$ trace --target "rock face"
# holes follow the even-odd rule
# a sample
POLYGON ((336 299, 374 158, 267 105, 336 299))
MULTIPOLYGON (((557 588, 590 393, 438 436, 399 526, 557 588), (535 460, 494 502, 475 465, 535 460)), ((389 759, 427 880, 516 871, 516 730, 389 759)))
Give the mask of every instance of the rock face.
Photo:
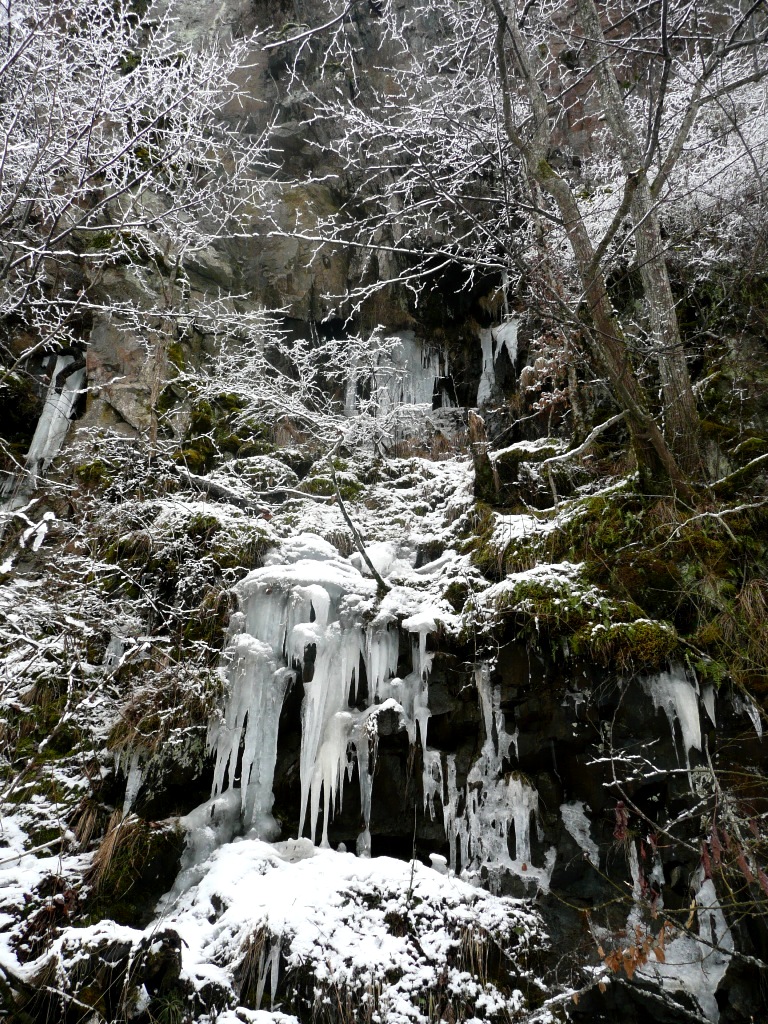
MULTIPOLYGON (((340 178, 331 121, 314 118, 309 90, 354 93, 361 111, 398 56, 382 46, 378 2, 354 4, 343 27, 360 79, 319 77, 323 39, 295 40, 322 15, 298 2, 181 0, 176 27, 182 42, 255 33, 244 101, 223 113, 247 137, 271 131, 263 195, 240 206, 230 234, 178 262, 108 267, 99 286, 104 303, 83 338, 88 403, 50 481, 15 513, 2 551, 5 743, 0 997, 10 1018, 151 1022, 437 1021, 746 1021, 765 1012, 760 981, 768 955, 765 814, 765 501, 740 490, 726 516, 637 493, 621 424, 597 385, 577 381, 575 369, 541 355, 535 311, 501 315, 495 282, 467 283, 442 270, 418 304, 398 285, 350 302, 353 290, 401 275, 405 254, 318 242, 324 219, 354 207, 356 183, 340 178), (265 307, 277 310, 286 341, 260 372, 283 383, 279 402, 254 399, 248 331, 265 307), (352 334, 377 329, 383 344, 367 375, 343 377, 331 356, 352 334), (242 341, 226 379, 196 372, 218 349, 220 333, 242 341), (138 327, 109 312, 109 303, 156 311, 172 292, 174 313, 138 327), (288 356, 313 349, 324 357, 312 366, 302 404, 291 401, 301 375, 288 356), (589 421, 610 425, 584 459, 568 462, 589 421)), ((704 456, 723 475, 741 465, 751 482, 765 447, 764 341, 736 344, 716 374, 703 365, 702 394, 713 410, 704 456), (737 415, 748 418, 750 437, 734 441, 732 381, 747 376, 737 415)), ((427 16, 412 29, 428 51, 435 27, 427 16)))

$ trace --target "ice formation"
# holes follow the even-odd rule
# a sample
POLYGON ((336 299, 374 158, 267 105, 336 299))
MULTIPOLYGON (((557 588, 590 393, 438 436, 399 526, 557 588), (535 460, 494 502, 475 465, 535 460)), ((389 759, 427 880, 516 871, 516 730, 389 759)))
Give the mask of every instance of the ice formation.
MULTIPOLYGON (((387 339, 392 343, 387 356, 382 355, 371 382, 373 387, 373 402, 379 416, 385 416, 400 406, 432 405, 438 381, 448 377, 449 372, 447 356, 436 349, 420 345, 412 331, 404 331, 387 339)), ((345 411, 348 416, 354 415, 358 404, 357 379, 352 379, 348 385, 345 400, 345 411)), ((446 408, 454 404, 451 395, 443 388, 440 392, 440 404, 446 408)))
POLYGON ((271 815, 279 720, 284 698, 311 648, 315 652, 311 671, 304 671, 300 763, 300 833, 307 823, 313 840, 317 837, 322 808, 321 846, 328 846, 328 825, 342 798, 345 775, 351 779, 356 764, 364 828, 358 840, 358 852, 368 853, 370 846, 369 824, 378 733, 377 718, 384 709, 397 710, 411 742, 425 745, 428 718, 427 679, 432 658, 426 650, 427 636, 437 627, 433 613, 427 611, 404 618, 400 626, 393 611, 379 609, 372 618, 376 585, 322 539, 304 533, 282 552, 283 564, 273 558, 268 565, 251 573, 238 587, 243 611, 234 625, 242 630, 234 635, 226 654, 229 695, 222 719, 210 726, 209 743, 216 753, 214 797, 239 783, 243 823, 257 836, 268 839, 276 836, 276 824, 271 815), (401 678, 397 676, 401 629, 411 635, 412 671, 401 678), (359 693, 363 663, 368 690, 359 693))
MULTIPOLYGON (((378 747, 378 720, 383 711, 395 712, 410 744, 421 748, 424 810, 433 818, 441 812, 449 844, 451 869, 476 877, 483 868, 497 878, 505 869, 547 885, 548 869, 532 867, 531 828, 539 806, 536 792, 527 781, 508 770, 514 737, 506 731, 498 687, 491 686, 489 665, 481 664, 475 672, 485 740, 464 785, 458 786, 455 757, 442 755, 428 746, 428 681, 432 660, 427 638, 437 627, 439 612, 434 606, 396 597, 377 603, 375 584, 322 539, 303 533, 267 559, 268 564, 252 572, 237 588, 242 610, 233 620, 233 634, 224 659, 229 695, 222 716, 209 727, 209 743, 216 755, 213 797, 238 792, 243 826, 261 839, 276 839, 278 827, 271 813, 280 716, 285 697, 301 670, 304 690, 301 715, 299 836, 306 834, 327 848, 329 823, 342 802, 345 783, 358 776, 363 827, 357 841, 357 854, 369 855, 373 777, 378 747), (410 671, 398 676, 403 636, 410 639, 410 671)), ((398 562, 398 551, 376 551, 392 566, 398 562)))
POLYGON ((26 459, 26 469, 32 481, 36 480, 38 474, 45 471, 61 447, 68 429, 75 404, 85 382, 85 369, 77 369, 67 377, 61 390, 57 390, 56 382, 59 374, 74 362, 74 357, 70 355, 58 356, 51 378, 43 410, 40 416, 26 459))
POLYGON ((561 805, 560 810, 562 819, 566 828, 586 857, 595 867, 599 867, 600 861, 599 848, 592 838, 589 820, 586 815, 584 801, 572 801, 561 805))
POLYGON ((690 752, 694 749, 701 752, 702 743, 698 687, 689 678, 682 666, 672 666, 671 670, 645 679, 644 686, 652 700, 656 709, 662 708, 669 722, 673 738, 675 740, 675 722, 679 723, 683 750, 687 765, 690 767, 690 752))
POLYGON ((734 693, 732 697, 732 702, 736 712, 746 714, 749 718, 759 739, 762 739, 763 733, 763 728, 760 713, 755 703, 747 693, 741 694, 734 693))
POLYGON ((517 320, 512 319, 495 328, 481 328, 479 332, 482 355, 482 368, 476 401, 478 406, 482 406, 491 396, 496 380, 495 366, 502 349, 506 349, 511 363, 514 368, 517 357, 517 337, 518 325, 517 320))
POLYGON ((446 758, 444 818, 452 869, 476 878, 487 873, 487 883, 492 890, 498 886, 505 871, 533 881, 546 891, 554 862, 554 849, 547 852, 544 865, 538 868, 532 864, 531 819, 537 829, 538 794, 525 778, 504 769, 514 737, 506 732, 504 717, 499 708, 500 697, 498 687, 491 686, 489 665, 483 664, 476 669, 476 681, 483 720, 485 740, 479 757, 470 768, 464 788, 457 784, 457 768, 455 754, 446 758))
POLYGON ((683 932, 675 937, 666 947, 664 961, 650 960, 639 969, 638 973, 648 979, 656 980, 665 989, 672 992, 685 992, 693 996, 708 1021, 719 1021, 720 1015, 716 994, 725 975, 734 949, 734 941, 718 899, 713 881, 703 877, 703 870, 695 900, 697 932, 704 942, 698 941, 695 933, 683 932))

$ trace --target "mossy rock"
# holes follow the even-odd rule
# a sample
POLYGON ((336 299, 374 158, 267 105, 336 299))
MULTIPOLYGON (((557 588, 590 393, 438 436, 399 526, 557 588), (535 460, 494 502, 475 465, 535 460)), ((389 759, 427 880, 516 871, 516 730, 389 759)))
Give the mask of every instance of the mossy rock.
POLYGON ((245 479, 253 487, 258 490, 268 490, 281 487, 296 488, 300 480, 296 473, 282 461, 274 457, 266 455, 259 455, 248 458, 240 458, 235 463, 235 468, 239 476, 245 479))
POLYGON ((217 652, 223 648, 227 628, 232 610, 232 601, 229 591, 209 591, 195 612, 190 615, 187 624, 184 629, 184 640, 188 642, 204 642, 217 652))
POLYGON ((561 440, 549 438, 544 438, 534 441, 524 441, 510 446, 499 452, 490 452, 489 457, 502 483, 516 482, 520 465, 524 463, 538 464, 563 452, 565 447, 561 440))
POLYGON ((496 580, 502 578, 508 570, 507 563, 507 554, 512 545, 499 545, 495 540, 497 520, 493 510, 486 502, 476 501, 471 510, 462 518, 459 528, 459 553, 470 555, 472 564, 490 579, 496 580))
POLYGON ((335 495, 335 487, 331 477, 315 476, 306 479, 300 483, 299 490, 311 495, 326 496, 331 496, 335 495))
POLYGON ((214 423, 214 411, 210 402, 206 401, 201 401, 196 404, 191 411, 189 433, 190 435, 205 434, 212 430, 214 423))
POLYGON ((186 441, 184 447, 179 449, 174 455, 174 462, 183 465, 192 473, 201 474, 212 467, 216 454, 216 448, 209 437, 198 437, 186 441))
POLYGON ((111 826, 94 858, 89 879, 92 887, 91 906, 91 923, 108 917, 119 924, 142 928, 152 920, 157 899, 170 888, 178 872, 185 843, 185 835, 177 820, 161 822, 147 822, 133 815, 123 818, 119 815, 113 815, 111 826))
POLYGON ((8 446, 12 455, 22 460, 29 445, 42 408, 42 399, 37 395, 33 377, 26 375, 9 374, 3 377, 0 389, 0 435, 8 446))
MULTIPOLYGON (((305 479, 299 484, 298 489, 308 494, 331 497, 336 495, 336 486, 331 476, 317 475, 305 479)), ((346 472, 340 472, 336 474, 339 491, 343 501, 354 501, 363 490, 363 486, 354 475, 346 472)))
POLYGON ((210 541, 221 528, 221 521, 214 515, 196 514, 184 522, 182 529, 184 534, 194 541, 200 543, 206 543, 210 541))
POLYGON ((267 441, 258 440, 242 441, 237 453, 242 459, 269 455, 273 453, 275 449, 273 444, 267 441))
POLYGON ((466 580, 460 579, 454 579, 446 588, 443 592, 443 597, 451 606, 456 613, 461 612, 471 592, 466 580))
POLYGON ((620 671, 657 670, 665 666, 680 651, 680 642, 677 632, 669 622, 640 619, 629 622, 613 622, 609 624, 596 624, 582 629, 571 639, 574 653, 594 660, 604 666, 616 666, 620 671))
POLYGON ((108 467, 102 460, 97 459, 90 462, 81 464, 75 467, 75 475, 80 483, 89 488, 93 488, 104 486, 111 478, 111 474, 108 467))
MULTIPOLYGON (((296 476, 298 480, 302 479, 309 474, 313 465, 316 460, 316 455, 302 448, 277 448, 273 450, 274 459, 278 460, 288 467, 296 476)), ((364 480, 364 484, 372 481, 364 480)))

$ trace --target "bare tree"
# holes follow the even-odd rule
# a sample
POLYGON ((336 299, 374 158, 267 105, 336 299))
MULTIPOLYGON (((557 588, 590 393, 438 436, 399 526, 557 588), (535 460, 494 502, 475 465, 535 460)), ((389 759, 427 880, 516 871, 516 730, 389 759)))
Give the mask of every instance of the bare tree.
POLYGON ((262 140, 237 131, 237 105, 247 84, 250 41, 210 40, 196 49, 179 43, 172 5, 158 16, 127 0, 66 0, 5 0, 0 6, 0 333, 1 387, 43 354, 81 354, 95 316, 106 315, 127 330, 142 328, 165 337, 173 310, 186 308, 184 261, 225 234, 240 206, 257 198, 267 169, 262 140), (137 299, 111 295, 108 280, 124 268, 138 268, 137 299))
POLYGON ((583 338, 595 369, 604 377, 625 417, 645 488, 669 485, 682 497, 691 497, 691 479, 701 478, 699 421, 668 270, 669 226, 694 211, 688 195, 693 175, 730 194, 734 204, 742 194, 729 169, 740 162, 754 178, 760 198, 766 163, 765 130, 736 118, 718 123, 710 114, 727 100, 760 110, 768 61, 764 5, 671 6, 667 1, 639 13, 582 0, 575 4, 514 4, 499 0, 473 0, 445 4, 439 13, 421 3, 382 11, 379 77, 386 84, 375 90, 362 73, 350 34, 335 26, 328 50, 329 80, 339 81, 338 64, 344 61, 349 85, 318 97, 327 119, 345 127, 334 144, 358 207, 364 198, 369 216, 361 223, 346 211, 302 237, 345 244, 370 255, 361 275, 361 299, 384 280, 417 288, 448 266, 463 268, 468 281, 492 274, 499 284, 522 282, 571 334, 583 338), (638 279, 642 305, 618 303, 610 282, 631 273, 638 279), (658 381, 659 407, 651 386, 658 381))

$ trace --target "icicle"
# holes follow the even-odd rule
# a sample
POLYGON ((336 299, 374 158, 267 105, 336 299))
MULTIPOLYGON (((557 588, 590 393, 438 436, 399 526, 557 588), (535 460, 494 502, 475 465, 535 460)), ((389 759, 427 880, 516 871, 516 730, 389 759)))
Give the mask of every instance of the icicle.
POLYGON ((310 786, 310 821, 311 837, 314 841, 316 837, 319 807, 322 792, 324 814, 321 847, 329 848, 328 829, 331 813, 341 806, 343 774, 347 761, 347 751, 353 724, 353 716, 348 712, 338 712, 331 718, 324 731, 324 740, 316 756, 310 786))
POLYGON ((424 811, 429 813, 430 819, 434 820, 435 808, 435 801, 443 802, 443 776, 441 755, 439 751, 423 747, 423 782, 422 780, 424 811))
POLYGON ((585 804, 580 801, 570 801, 572 802, 561 805, 560 810, 562 819, 565 827, 587 858, 595 867, 599 867, 599 848, 592 838, 589 821, 585 812, 585 804))
POLYGON ((501 690, 497 684, 492 691, 492 699, 493 717, 496 734, 496 742, 499 761, 509 760, 509 750, 514 741, 517 753, 517 740, 520 731, 516 729, 514 734, 510 735, 506 730, 506 721, 505 716, 501 710, 501 690))
POLYGON ((488 873, 491 889, 500 883, 501 872, 505 870, 535 881, 545 890, 548 886, 554 859, 554 850, 547 853, 544 868, 531 865, 531 818, 538 815, 538 796, 535 789, 517 775, 502 775, 503 760, 508 756, 513 737, 506 733, 504 717, 500 710, 500 690, 491 686, 490 667, 487 663, 476 666, 475 677, 485 737, 481 753, 469 772, 465 791, 457 788, 455 757, 450 755, 446 762, 446 796, 443 812, 452 870, 465 872, 472 878, 484 867, 488 873), (511 857, 509 849, 513 834, 515 853, 511 857), (463 800, 463 813, 458 810, 463 800))
MULTIPOLYGON (((385 415, 402 405, 431 405, 436 381, 441 375, 441 361, 439 352, 416 341, 413 332, 404 331, 395 338, 396 343, 391 349, 389 355, 380 357, 376 378, 376 404, 379 415, 385 415)), ((346 396, 345 407, 349 408, 349 395, 346 396)))
POLYGON ((385 684, 396 675, 399 650, 399 631, 388 627, 384 628, 377 628, 369 627, 366 637, 365 650, 366 671, 369 689, 369 697, 371 701, 383 701, 393 695, 385 691, 385 684))
POLYGON ((712 725, 716 727, 716 711, 715 690, 713 684, 709 681, 704 683, 702 690, 701 699, 712 725))
POLYGON ((479 702, 483 720, 485 737, 483 746, 487 753, 495 753, 493 725, 493 705, 490 678, 490 669, 488 663, 482 663, 475 668, 475 681, 478 693, 479 702))
MULTIPOLYGON (((363 635, 360 626, 343 631, 339 622, 334 622, 326 628, 324 637, 318 641, 312 681, 305 682, 305 694, 302 710, 302 732, 300 762, 301 794, 300 835, 303 831, 307 809, 311 801, 311 833, 314 840, 319 809, 321 787, 331 785, 334 770, 340 771, 341 759, 346 757, 346 747, 352 725, 351 716, 335 721, 336 717, 348 708, 348 697, 352 680, 356 673, 363 646, 363 635), (339 724, 344 721, 343 735, 339 724)), ((326 787, 325 807, 332 807, 331 794, 326 787)), ((324 825, 324 842, 327 842, 327 819, 324 825)))
POLYGON ((759 710, 750 696, 746 694, 742 695, 734 693, 732 697, 732 702, 737 713, 743 713, 747 714, 751 721, 757 736, 761 740, 763 733, 763 728, 759 710))
POLYGON ((679 721, 686 764, 690 767, 690 751, 694 749, 701 751, 702 745, 698 690, 690 681, 683 669, 677 665, 673 670, 645 679, 644 684, 646 691, 652 699, 656 709, 662 708, 668 719, 674 742, 675 738, 674 722, 679 721))
POLYGON ((476 402, 478 407, 482 406, 490 397, 495 384, 495 377, 492 329, 482 328, 479 333, 482 353, 482 368, 476 402))
POLYGON ((140 754, 137 750, 131 754, 128 766, 126 788, 123 809, 124 818, 130 811, 141 788, 143 781, 143 775, 140 758, 140 754))
POLYGON ((361 850, 369 849, 373 770, 378 740, 377 721, 379 712, 389 706, 396 709, 413 745, 419 738, 425 748, 429 716, 427 680, 433 656, 427 651, 427 635, 436 628, 434 609, 410 616, 401 627, 412 635, 412 671, 403 679, 396 677, 401 630, 392 611, 381 611, 371 624, 363 622, 376 586, 319 537, 302 533, 237 586, 243 611, 232 620, 242 632, 234 636, 228 651, 229 696, 222 721, 211 726, 208 745, 215 750, 214 795, 235 784, 239 753, 242 745, 241 797, 244 822, 263 838, 272 838, 276 829, 271 813, 278 724, 285 694, 293 677, 292 666, 303 666, 308 646, 314 646, 313 676, 305 681, 301 713, 300 782, 300 836, 308 825, 313 842, 317 837, 321 808, 324 815, 320 843, 328 846, 330 818, 341 805, 345 772, 349 781, 357 763, 364 828, 358 843, 361 850), (362 658, 367 681, 366 710, 349 705, 361 699, 359 669, 362 658))
POLYGON ((216 752, 213 795, 217 796, 226 787, 232 789, 241 741, 244 739, 241 786, 241 806, 244 824, 253 828, 261 839, 275 838, 278 828, 271 814, 273 799, 272 788, 277 751, 278 724, 284 698, 294 674, 282 666, 276 666, 271 646, 243 633, 235 639, 229 673, 230 691, 222 722, 215 723, 209 731, 208 746, 216 752))
POLYGON ((73 372, 66 378, 61 391, 56 391, 56 382, 59 374, 74 362, 72 355, 58 356, 51 378, 44 406, 28 451, 25 464, 31 483, 34 484, 39 474, 45 472, 63 444, 68 429, 75 404, 85 382, 85 369, 80 369, 73 372))
POLYGON ((496 344, 495 357, 497 360, 502 348, 506 349, 511 364, 514 369, 517 358, 518 344, 518 320, 512 319, 493 329, 492 333, 496 344))

